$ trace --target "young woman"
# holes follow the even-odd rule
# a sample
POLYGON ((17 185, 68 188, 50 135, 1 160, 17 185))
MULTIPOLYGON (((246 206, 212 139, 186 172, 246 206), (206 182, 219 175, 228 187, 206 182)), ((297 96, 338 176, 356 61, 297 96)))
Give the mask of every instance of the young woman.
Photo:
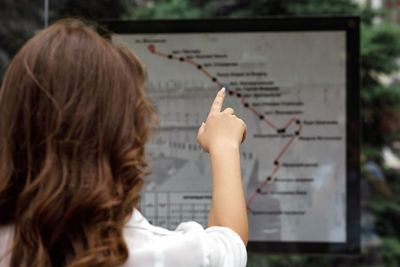
POLYGON ((213 195, 207 230, 194 222, 182 223, 174 232, 150 225, 136 209, 146 167, 144 148, 149 129, 154 121, 154 112, 146 99, 143 89, 145 71, 138 58, 125 48, 115 46, 79 21, 68 19, 60 21, 33 37, 16 55, 6 73, 0 92, 0 266, 175 266, 245 266, 248 230, 246 209, 241 179, 239 156, 239 145, 244 140, 246 125, 235 116, 231 107, 221 112, 224 95, 224 88, 218 92, 206 121, 199 129, 197 140, 210 155, 213 184, 213 195))

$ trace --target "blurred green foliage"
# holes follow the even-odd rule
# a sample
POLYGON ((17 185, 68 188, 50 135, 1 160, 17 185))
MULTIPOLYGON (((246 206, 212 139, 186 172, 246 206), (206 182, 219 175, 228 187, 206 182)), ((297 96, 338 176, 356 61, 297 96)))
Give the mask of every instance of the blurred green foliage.
POLYGON ((400 258, 400 242, 398 237, 385 237, 383 238, 382 239, 382 253, 385 263, 386 266, 399 266, 400 258))
POLYGON ((310 0, 308 1, 291 1, 292 3, 288 5, 288 9, 291 14, 302 15, 342 15, 346 14, 351 15, 357 15, 360 13, 360 9, 358 5, 352 1, 342 0, 323 0, 325 1, 317 0, 310 0))
POLYGON ((361 72, 361 103, 363 108, 361 111, 363 122, 363 153, 368 161, 369 157, 368 153, 373 147, 379 152, 384 144, 390 144, 391 142, 399 139, 399 131, 382 132, 382 123, 385 119, 382 115, 383 111, 389 110, 393 107, 398 106, 400 102, 400 84, 390 85, 382 84, 379 78, 398 70, 398 65, 396 61, 400 54, 400 30, 399 26, 388 23, 384 23, 375 25, 365 23, 362 25, 361 46, 362 67, 361 72), (370 145, 369 150, 365 151, 366 145, 370 145))
POLYGON ((128 12, 122 18, 135 19, 166 19, 164 18, 173 19, 183 19, 198 18, 201 16, 202 12, 201 8, 193 6, 188 0, 173 0, 169 1, 161 1, 156 3, 150 2, 140 7, 134 6, 128 8, 128 12))

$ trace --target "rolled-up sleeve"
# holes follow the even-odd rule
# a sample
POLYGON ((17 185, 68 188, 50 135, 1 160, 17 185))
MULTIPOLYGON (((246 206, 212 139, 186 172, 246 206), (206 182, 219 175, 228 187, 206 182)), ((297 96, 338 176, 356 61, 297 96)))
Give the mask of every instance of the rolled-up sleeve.
POLYGON ((187 222, 179 225, 175 231, 169 231, 162 228, 149 225, 141 226, 140 228, 132 227, 127 227, 124 232, 129 251, 129 259, 121 266, 150 267, 150 266, 159 267, 245 267, 247 260, 247 254, 245 245, 237 233, 226 227, 212 227, 205 229, 199 224, 195 222, 187 222))
POLYGON ((203 245, 205 248, 205 253, 208 258, 209 266, 214 267, 221 266, 226 267, 231 266, 238 267, 242 267, 246 266, 247 260, 247 255, 246 248, 243 242, 238 234, 229 228, 223 227, 216 227, 210 227, 205 230, 206 233, 202 239, 203 245))
POLYGON ((188 222, 179 225, 175 232, 181 234, 177 236, 165 238, 164 246, 166 266, 182 266, 178 263, 183 263, 183 266, 221 267, 242 267, 246 266, 247 258, 247 254, 245 246, 239 235, 230 229, 225 227, 212 227, 205 229, 199 224, 194 222, 188 222))

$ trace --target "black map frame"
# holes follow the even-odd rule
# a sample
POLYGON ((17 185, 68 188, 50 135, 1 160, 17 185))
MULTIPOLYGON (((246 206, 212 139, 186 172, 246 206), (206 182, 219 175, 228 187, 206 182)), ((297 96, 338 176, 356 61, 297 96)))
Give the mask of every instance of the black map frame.
POLYGON ((100 21, 100 25, 113 33, 137 34, 150 33, 166 34, 171 33, 204 33, 227 32, 231 33, 240 32, 288 32, 311 31, 340 31, 346 33, 346 203, 346 242, 340 243, 334 242, 287 242, 249 241, 247 248, 249 252, 264 253, 302 253, 355 254, 360 252, 360 165, 359 161, 360 155, 360 49, 360 17, 347 17, 281 17, 250 19, 218 19, 184 20, 151 20, 129 21, 116 20, 100 21))

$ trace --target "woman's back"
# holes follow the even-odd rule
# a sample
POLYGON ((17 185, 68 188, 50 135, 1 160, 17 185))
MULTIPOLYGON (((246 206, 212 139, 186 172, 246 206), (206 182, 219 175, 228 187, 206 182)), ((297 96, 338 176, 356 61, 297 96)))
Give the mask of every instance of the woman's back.
MULTIPOLYGON (((141 215, 139 211, 135 210, 131 218, 124 228, 123 235, 127 245, 129 255, 126 261, 120 267, 148 267, 152 266, 159 267, 186 267, 190 266, 229 267, 238 267, 246 265, 246 250, 242 241, 236 233, 228 228, 224 227, 212 227, 204 230, 200 224, 193 222, 181 223, 175 231, 171 231, 152 225, 141 215)), ((0 227, 0 244, 4 244, 0 249, 0 255, 7 255, 0 262, 0 267, 6 267, 10 266, 13 237, 14 227, 10 225, 0 227)))

